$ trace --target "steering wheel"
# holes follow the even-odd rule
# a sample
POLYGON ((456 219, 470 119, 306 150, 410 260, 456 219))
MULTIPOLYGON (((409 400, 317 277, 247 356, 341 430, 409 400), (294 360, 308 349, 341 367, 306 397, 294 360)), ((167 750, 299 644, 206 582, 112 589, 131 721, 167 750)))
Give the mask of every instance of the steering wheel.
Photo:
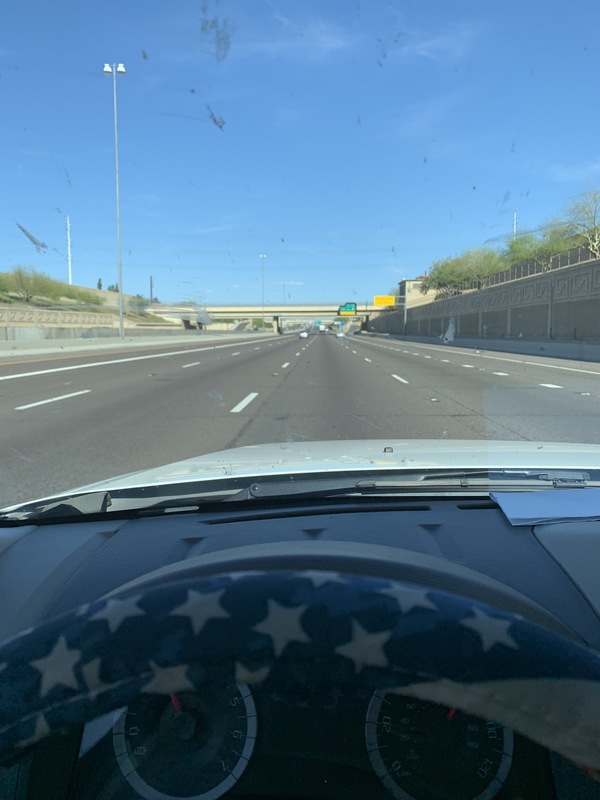
MULTIPOLYGON (((495 720, 587 768, 600 769, 600 655, 523 618, 457 595, 391 580, 315 570, 276 570, 181 578, 176 576, 155 586, 129 589, 73 610, 18 635, 0 646, 0 754, 10 758, 49 734, 64 731, 127 704, 141 693, 168 694, 230 679, 242 684, 260 683, 319 702, 319 694, 333 686, 392 691, 449 706, 495 720)), ((351 692, 341 694, 352 703, 351 692)))

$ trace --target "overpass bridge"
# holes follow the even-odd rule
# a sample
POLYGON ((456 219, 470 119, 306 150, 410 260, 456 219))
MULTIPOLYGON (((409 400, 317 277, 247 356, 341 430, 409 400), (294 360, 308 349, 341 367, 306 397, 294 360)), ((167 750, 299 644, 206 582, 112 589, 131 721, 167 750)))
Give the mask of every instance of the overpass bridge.
MULTIPOLYGON (((236 305, 218 304, 199 306, 170 306, 162 305, 151 310, 162 316, 181 319, 192 324, 208 325, 214 320, 248 321, 264 318, 276 330, 280 329, 285 321, 298 321, 321 320, 327 323, 339 317, 340 303, 272 304, 267 305, 245 304, 236 305)), ((366 323, 370 317, 385 312, 385 308, 367 303, 356 303, 356 313, 342 316, 347 320, 358 319, 366 323)))
MULTIPOLYGON (((205 310, 214 318, 228 319, 249 318, 262 318, 263 312, 266 317, 285 319, 305 319, 322 318, 334 320, 338 315, 338 310, 343 303, 309 303, 307 304, 271 304, 263 306, 259 305, 206 305, 205 310)), ((382 311, 381 307, 377 307, 369 304, 357 304, 355 316, 361 317, 382 311)))

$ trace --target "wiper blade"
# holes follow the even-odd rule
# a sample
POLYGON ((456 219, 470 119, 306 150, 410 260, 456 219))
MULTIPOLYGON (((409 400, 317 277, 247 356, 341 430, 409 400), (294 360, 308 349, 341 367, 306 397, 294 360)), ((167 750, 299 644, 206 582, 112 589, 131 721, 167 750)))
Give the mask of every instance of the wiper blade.
POLYGON ((284 481, 255 481, 232 499, 238 500, 283 498, 287 497, 306 498, 378 494, 391 494, 412 491, 450 490, 471 489, 488 492, 494 489, 575 488, 600 485, 600 480, 592 481, 589 473, 578 471, 515 469, 488 470, 479 468, 471 470, 451 470, 435 472, 406 472, 389 476, 362 478, 330 478, 305 480, 299 479, 284 481))
POLYGON ((316 474, 225 479, 196 483, 124 488, 110 491, 101 490, 57 497, 25 504, 0 514, 0 524, 18 524, 72 522, 109 517, 133 517, 154 516, 197 511, 208 504, 261 501, 285 501, 290 498, 301 499, 379 495, 398 495, 410 493, 453 492, 464 491, 486 493, 495 490, 524 490, 558 488, 582 488, 600 485, 600 471, 587 472, 575 470, 520 469, 475 469, 413 470, 373 473, 316 474))

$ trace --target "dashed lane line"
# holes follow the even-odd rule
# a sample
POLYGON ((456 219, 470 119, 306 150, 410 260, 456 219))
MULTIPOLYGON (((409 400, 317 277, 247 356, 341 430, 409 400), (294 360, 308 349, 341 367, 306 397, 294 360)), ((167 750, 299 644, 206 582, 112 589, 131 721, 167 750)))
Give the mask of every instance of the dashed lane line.
POLYGON ((259 394, 256 392, 251 392, 241 401, 237 405, 232 408, 230 413, 238 413, 245 409, 259 394))
POLYGON ((83 395, 90 393, 91 390, 82 390, 80 391, 71 393, 64 395, 51 398, 20 406, 15 408, 15 410, 24 410, 67 399, 78 396, 83 395))

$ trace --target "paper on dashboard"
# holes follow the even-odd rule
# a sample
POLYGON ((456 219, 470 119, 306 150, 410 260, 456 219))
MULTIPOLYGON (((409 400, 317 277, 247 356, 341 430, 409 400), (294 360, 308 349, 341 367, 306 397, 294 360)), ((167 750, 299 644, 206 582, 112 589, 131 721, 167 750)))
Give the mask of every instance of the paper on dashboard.
POLYGON ((587 520, 600 519, 600 489, 592 488, 586 489, 579 488, 575 489, 558 489, 540 490, 528 492, 492 492, 489 497, 498 504, 510 523, 514 526, 519 526, 548 523, 555 523, 578 520, 587 520))

